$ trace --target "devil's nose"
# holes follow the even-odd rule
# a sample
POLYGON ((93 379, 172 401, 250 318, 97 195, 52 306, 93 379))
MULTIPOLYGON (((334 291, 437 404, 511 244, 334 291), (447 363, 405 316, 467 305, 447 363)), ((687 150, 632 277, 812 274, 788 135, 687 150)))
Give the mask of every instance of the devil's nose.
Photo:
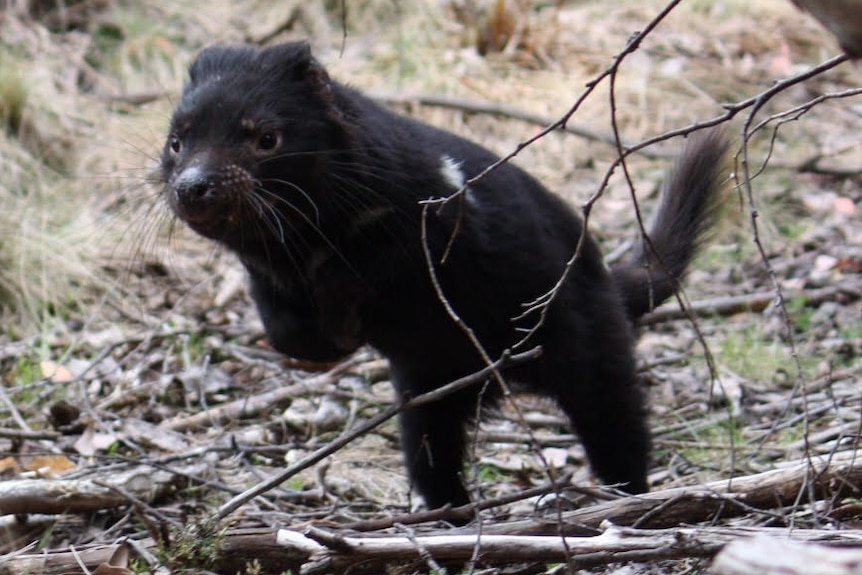
POLYGON ((214 178, 198 166, 191 166, 186 168, 174 179, 173 186, 180 202, 194 202, 206 199, 214 194, 216 190, 216 182, 214 178))

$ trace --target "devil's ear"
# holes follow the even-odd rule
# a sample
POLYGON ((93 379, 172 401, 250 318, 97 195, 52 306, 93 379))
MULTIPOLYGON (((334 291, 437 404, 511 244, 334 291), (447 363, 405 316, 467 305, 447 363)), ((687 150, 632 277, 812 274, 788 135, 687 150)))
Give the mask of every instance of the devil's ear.
POLYGON ((317 93, 324 95, 331 93, 331 81, 328 74, 322 65, 313 57, 309 43, 305 41, 280 44, 262 51, 261 56, 273 70, 279 70, 283 73, 287 73, 292 81, 307 81, 312 85, 317 93))
POLYGON ((191 83, 197 83, 220 74, 224 74, 233 70, 247 68, 253 61, 257 54, 257 49, 251 46, 227 46, 223 45, 206 48, 200 53, 189 69, 191 83))
POLYGON ((312 55, 310 44, 306 41, 280 44, 264 50, 263 57, 269 59, 274 66, 290 71, 294 79, 301 80, 307 77, 311 69, 317 64, 312 55))

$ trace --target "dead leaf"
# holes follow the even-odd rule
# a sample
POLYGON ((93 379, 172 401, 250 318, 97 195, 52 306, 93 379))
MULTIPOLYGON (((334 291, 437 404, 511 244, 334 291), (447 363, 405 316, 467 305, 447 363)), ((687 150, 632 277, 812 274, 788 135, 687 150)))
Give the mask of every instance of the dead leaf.
POLYGON ((0 459, 0 473, 4 473, 11 470, 17 471, 20 468, 19 463, 16 458, 12 457, 7 457, 0 459))
POLYGON ((122 429, 123 433, 128 439, 146 446, 155 447, 164 451, 176 453, 187 451, 191 446, 184 434, 166 429, 145 421, 134 418, 129 418, 124 421, 122 429))
POLYGON ((47 477, 56 477, 66 472, 78 468, 75 463, 63 455, 38 455, 26 458, 23 464, 23 468, 28 471, 38 471, 40 476, 47 477))
POLYGON ((843 258, 836 263, 835 269, 843 273, 862 273, 862 261, 854 259, 848 258, 843 258))
POLYGON ((856 208, 855 204, 852 199, 839 197, 834 200, 834 208, 837 213, 852 215, 856 213, 856 208))
POLYGON ((106 450, 117 441, 117 437, 113 434, 105 433, 97 433, 92 425, 88 425, 79 439, 74 443, 74 447, 79 454, 86 456, 93 456, 96 452, 106 450))
POLYGON ((542 449, 542 454, 546 462, 553 468, 564 468, 568 459, 569 453, 567 449, 553 447, 550 447, 542 449))
POLYGON ((43 377, 48 379, 55 383, 67 383, 73 380, 74 377, 72 372, 66 367, 55 363, 49 360, 40 361, 40 367, 43 377))
POLYGON ((130 552, 128 543, 125 542, 119 545, 107 562, 99 564, 93 571, 94 575, 131 575, 133 572, 129 567, 130 552))
POLYGON ((133 571, 127 567, 123 567, 110 565, 103 563, 96 567, 93 571, 93 575, 133 575, 133 571))

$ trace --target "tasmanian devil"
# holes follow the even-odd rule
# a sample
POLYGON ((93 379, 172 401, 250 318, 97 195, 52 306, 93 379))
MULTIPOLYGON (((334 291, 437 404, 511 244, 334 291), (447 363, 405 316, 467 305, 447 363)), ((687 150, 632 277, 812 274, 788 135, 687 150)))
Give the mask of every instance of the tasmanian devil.
MULTIPOLYGON (((272 347, 297 359, 326 362, 342 358, 367 342, 390 360, 392 381, 401 399, 422 394, 486 366, 475 346, 447 312, 431 280, 434 275, 446 300, 491 357, 498 357, 532 330, 524 346, 542 346, 540 358, 504 370, 513 387, 554 397, 569 418, 599 479, 633 493, 646 492, 649 440, 644 399, 635 370, 633 322, 672 294, 714 218, 720 195, 720 170, 728 144, 715 132, 690 143, 664 191, 648 235, 626 263, 607 267, 595 242, 585 235, 576 262, 565 276, 537 329, 538 314, 523 314, 526 304, 549 292, 560 279, 582 236, 583 222, 568 206, 520 168, 507 162, 465 189, 461 197, 423 211, 423 201, 451 197, 472 177, 497 160, 494 154, 467 140, 385 109, 357 91, 332 80, 305 43, 288 43, 264 49, 248 46, 222 46, 205 49, 190 68, 190 76, 172 120, 160 163, 165 197, 174 213, 198 233, 234 251, 249 273, 250 290, 272 347)), ((429 507, 466 504, 470 498, 462 480, 467 424, 501 397, 500 386, 492 384, 467 390, 401 413, 402 448, 412 482, 429 507)))

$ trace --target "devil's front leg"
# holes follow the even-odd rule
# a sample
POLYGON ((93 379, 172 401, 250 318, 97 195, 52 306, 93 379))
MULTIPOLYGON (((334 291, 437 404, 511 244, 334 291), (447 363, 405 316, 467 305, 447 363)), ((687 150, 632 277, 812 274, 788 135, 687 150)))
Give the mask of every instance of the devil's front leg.
POLYGON ((304 293, 298 288, 289 293, 262 274, 255 272, 250 272, 250 294, 256 305, 270 344, 278 351, 296 359, 322 363, 335 361, 343 358, 357 349, 362 343, 355 333, 348 334, 345 329, 338 329, 332 315, 337 312, 322 313, 314 299, 312 294, 304 293))

